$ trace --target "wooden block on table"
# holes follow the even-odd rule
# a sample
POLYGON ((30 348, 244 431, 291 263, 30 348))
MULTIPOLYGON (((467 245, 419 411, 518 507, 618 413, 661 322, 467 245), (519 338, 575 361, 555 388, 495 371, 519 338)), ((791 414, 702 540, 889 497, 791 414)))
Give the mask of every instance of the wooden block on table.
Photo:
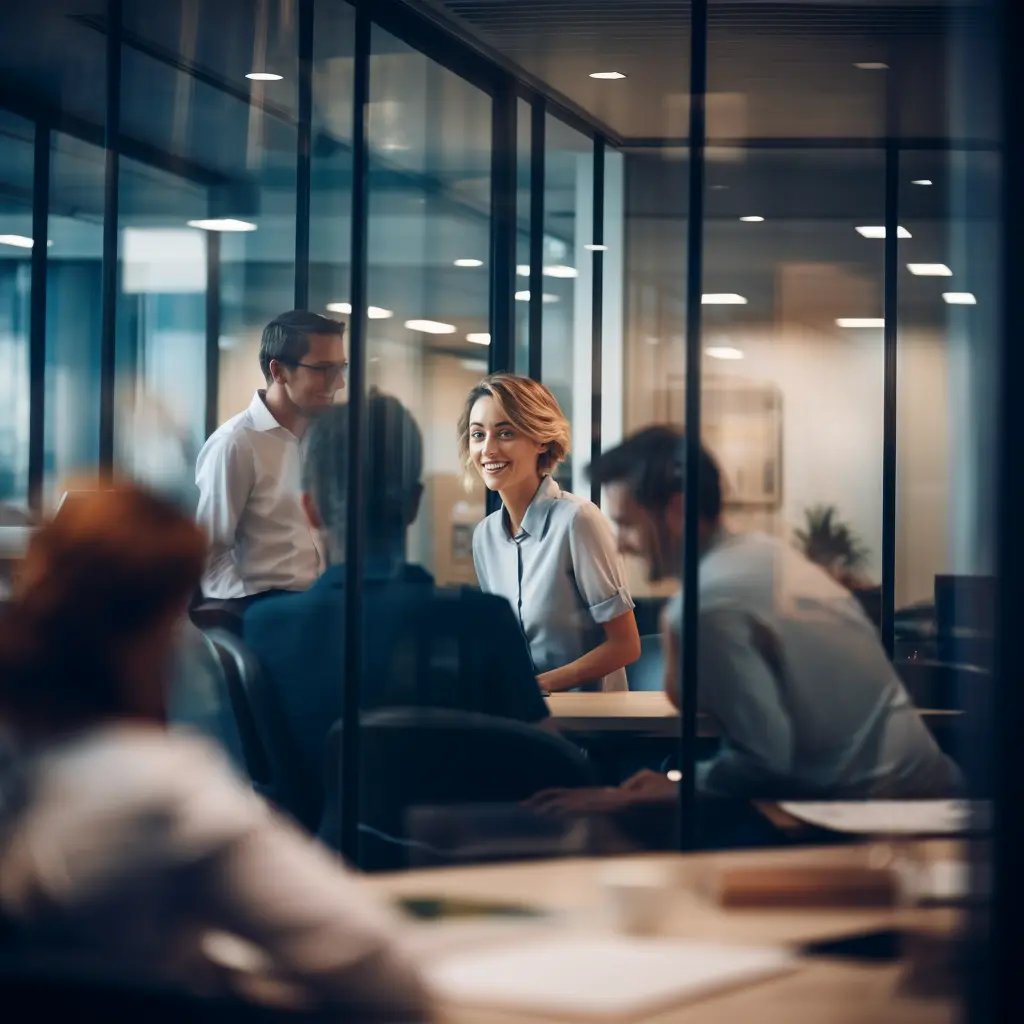
POLYGON ((867 907, 891 906, 896 902, 898 894, 897 878, 891 870, 860 867, 816 867, 809 865, 797 867, 739 867, 722 870, 717 876, 716 889, 719 903, 726 908, 844 906, 867 907))

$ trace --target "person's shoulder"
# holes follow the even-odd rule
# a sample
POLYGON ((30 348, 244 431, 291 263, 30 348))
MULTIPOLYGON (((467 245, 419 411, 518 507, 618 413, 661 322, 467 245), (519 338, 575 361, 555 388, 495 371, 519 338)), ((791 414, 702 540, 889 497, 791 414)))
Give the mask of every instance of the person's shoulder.
POLYGON ((499 536, 502 528, 502 508, 500 508, 490 513, 477 522, 473 531, 473 543, 476 544, 492 537, 499 536))
POLYGON ((42 761, 34 826, 58 842, 65 835, 81 850, 81 836, 102 828, 104 845, 123 847, 138 859, 173 860, 180 855, 196 856, 241 834, 263 818, 266 812, 258 798, 242 784, 223 754, 212 742, 194 733, 136 724, 118 724, 99 728, 49 751, 42 761))
POLYGON ((156 726, 117 724, 94 730, 51 751, 45 758, 47 774, 66 795, 70 802, 80 802, 90 794, 92 800, 117 803, 126 809, 156 808, 187 798, 194 787, 211 779, 232 777, 228 763, 214 744, 199 735, 185 731, 170 731, 156 726))
POLYGON ((250 435, 252 424, 248 408, 233 416, 218 427, 209 437, 202 446, 199 456, 200 460, 214 452, 227 451, 244 447, 250 444, 250 435))
POLYGON ((607 518, 598 506, 588 499, 563 491, 555 505, 555 513, 560 516, 574 536, 611 538, 611 526, 607 518))

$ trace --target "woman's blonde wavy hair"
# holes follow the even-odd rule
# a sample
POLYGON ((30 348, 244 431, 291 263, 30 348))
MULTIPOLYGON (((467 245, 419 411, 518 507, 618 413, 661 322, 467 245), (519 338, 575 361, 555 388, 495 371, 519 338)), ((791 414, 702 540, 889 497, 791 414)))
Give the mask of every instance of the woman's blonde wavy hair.
POLYGON ((468 392, 458 423, 458 454, 468 482, 474 478, 474 468, 470 457, 469 432, 471 411, 478 399, 488 396, 494 398, 503 410, 507 418, 518 431, 545 447, 538 457, 537 468, 541 475, 549 474, 569 453, 571 440, 569 424, 552 392, 544 385, 530 378, 498 372, 483 379, 468 392))

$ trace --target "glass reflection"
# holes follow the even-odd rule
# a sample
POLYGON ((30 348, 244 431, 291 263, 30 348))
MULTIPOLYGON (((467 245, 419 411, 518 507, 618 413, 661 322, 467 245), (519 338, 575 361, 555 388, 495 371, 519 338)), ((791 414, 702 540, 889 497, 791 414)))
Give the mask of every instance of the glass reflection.
POLYGON ((31 123, 0 112, 0 143, 5 153, 0 175, 3 195, 0 205, 0 359, 6 371, 0 389, 0 515, 17 521, 21 516, 14 509, 28 505, 28 481, 29 378, 28 373, 29 336, 29 306, 31 290, 33 164, 34 132, 31 123))

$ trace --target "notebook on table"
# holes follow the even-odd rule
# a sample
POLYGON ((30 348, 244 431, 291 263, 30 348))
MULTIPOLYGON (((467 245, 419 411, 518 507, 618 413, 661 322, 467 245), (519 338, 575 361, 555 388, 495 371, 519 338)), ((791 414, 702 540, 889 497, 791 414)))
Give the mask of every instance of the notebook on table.
POLYGON ((793 953, 783 949, 661 939, 646 939, 610 936, 590 938, 564 934, 559 939, 539 939, 520 944, 445 955, 426 966, 428 982, 442 1000, 453 1003, 575 1019, 622 1021, 653 1013, 725 989, 757 982, 794 969, 798 962, 793 953))

